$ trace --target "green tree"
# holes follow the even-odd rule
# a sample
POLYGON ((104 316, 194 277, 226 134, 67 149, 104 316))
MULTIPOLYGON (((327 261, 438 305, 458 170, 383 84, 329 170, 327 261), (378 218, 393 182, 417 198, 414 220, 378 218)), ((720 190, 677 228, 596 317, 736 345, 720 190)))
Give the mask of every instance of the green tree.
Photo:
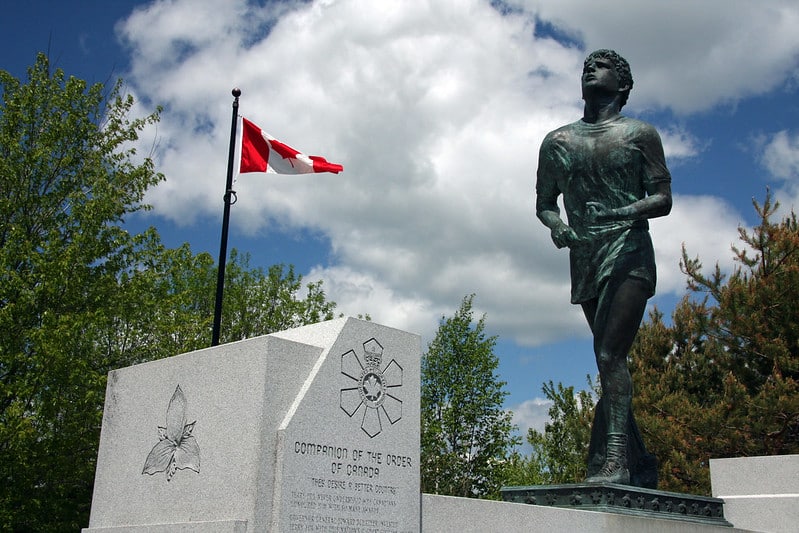
POLYGON ((574 483, 583 481, 585 477, 594 405, 599 392, 588 376, 589 389, 576 392, 573 386, 565 387, 559 382, 556 387, 553 382, 544 383, 542 389, 545 396, 551 403, 548 411, 549 417, 543 432, 530 428, 525 438, 532 449, 529 456, 524 456, 518 451, 514 452, 505 485, 533 485, 574 483))
MULTIPOLYGON (((121 94, 119 82, 109 92, 100 84, 89 87, 81 80, 52 70, 45 55, 38 55, 25 83, 0 70, 0 180, 4 194, 0 198, 0 531, 76 531, 88 524, 107 373, 113 369, 209 346, 217 270, 209 253, 193 254, 187 244, 175 249, 165 248, 154 228, 134 236, 124 229, 124 217, 146 207, 141 203, 146 189, 161 180, 150 159, 137 160, 132 144, 143 129, 158 120, 158 112, 140 119, 129 119, 134 100, 121 94)), ((248 257, 232 251, 227 274, 225 309, 229 324, 224 326, 223 341, 237 340, 332 317, 335 303, 326 301, 320 281, 304 286, 292 267, 250 268, 248 257)))
POLYGON ((552 380, 543 386, 543 393, 552 403, 549 412, 550 420, 546 423, 543 433, 531 428, 528 432, 527 439, 533 449, 531 456, 536 463, 542 465, 546 483, 560 484, 582 482, 585 478, 588 453, 594 409, 596 399, 592 393, 597 394, 589 377, 589 389, 576 393, 573 386, 565 387, 560 383, 555 387, 552 380))
POLYGON ((250 268, 249 264, 250 258, 248 254, 240 255, 234 249, 226 270, 225 299, 223 305, 223 323, 221 338, 224 342, 228 342, 279 331, 334 318, 335 303, 326 300, 321 281, 308 283, 303 289, 301 275, 296 274, 292 265, 273 265, 266 271, 260 268, 250 268))
POLYGON ((665 324, 662 314, 655 311, 641 329, 631 354, 636 393, 634 399, 641 429, 648 446, 659 459, 661 488, 674 491, 710 494, 709 458, 799 453, 799 317, 796 306, 799 296, 799 226, 794 212, 777 224, 771 221, 777 208, 768 194, 763 205, 754 204, 761 222, 752 230, 738 229, 742 247, 732 247, 737 267, 726 277, 718 267, 709 275, 703 274, 701 262, 683 252, 682 269, 687 275, 690 292, 677 306, 672 317, 672 325, 665 324))
POLYGON ((90 502, 105 375, 109 362, 95 357, 95 339, 91 336, 92 324, 105 313, 109 302, 119 303, 118 282, 120 273, 130 267, 137 243, 120 225, 125 216, 142 208, 141 201, 145 190, 162 179, 148 158, 136 163, 131 145, 143 128, 159 119, 157 113, 140 119, 129 119, 133 99, 122 95, 118 83, 107 96, 101 83, 88 87, 84 81, 51 70, 47 57, 39 54, 25 84, 1 70, 2 106, 0 110, 0 178, 3 194, 0 198, 0 523, 5 530, 76 530, 85 524, 90 502))
POLYGON ((497 378, 498 359, 493 352, 497 337, 485 337, 485 315, 474 325, 472 306, 474 295, 464 298, 458 311, 450 318, 443 317, 438 330, 422 359, 421 426, 421 475, 423 492, 468 497, 497 497, 498 491, 504 480, 513 448, 520 441, 513 434, 512 414, 501 407, 507 394, 504 390, 505 383, 497 378))
MULTIPOLYGON (((127 300, 108 314, 108 321, 96 323, 110 358, 128 365, 207 347, 210 343, 216 281, 216 264, 209 253, 193 254, 188 244, 169 250, 156 239, 150 238, 140 251, 139 267, 122 275, 123 283, 129 294, 127 300)), ((334 318, 336 303, 327 300, 320 280, 303 285, 303 277, 295 272, 293 266, 273 265, 267 269, 250 267, 249 256, 233 249, 227 262, 221 334, 222 344, 334 318)))

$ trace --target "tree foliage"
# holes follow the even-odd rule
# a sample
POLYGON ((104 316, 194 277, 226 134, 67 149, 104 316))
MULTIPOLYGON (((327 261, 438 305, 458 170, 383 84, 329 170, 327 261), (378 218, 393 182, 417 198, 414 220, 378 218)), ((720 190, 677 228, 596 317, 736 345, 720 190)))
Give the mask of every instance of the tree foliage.
POLYGON ((589 389, 576 392, 573 386, 565 387, 559 382, 556 387, 553 382, 544 383, 542 389, 545 396, 551 403, 548 413, 549 419, 542 432, 530 427, 526 439, 532 450, 527 458, 517 452, 513 458, 511 472, 506 482, 509 485, 560 484, 581 482, 585 479, 595 400, 598 391, 588 377, 589 389))
MULTIPOLYGON (((97 324, 104 345, 118 353, 107 356, 128 365, 207 347, 210 343, 217 274, 216 264, 209 253, 193 254, 188 244, 172 249, 165 248, 155 237, 139 250, 139 267, 122 275, 122 286, 129 290, 130 296, 123 306, 110 313, 107 322, 97 324)), ((249 254, 241 254, 233 248, 226 266, 220 343, 232 342, 333 318, 336 303, 327 300, 320 281, 303 284, 303 277, 294 271, 294 267, 277 264, 266 269, 250 267, 249 254)))
POLYGON ((221 337, 224 342, 234 341, 331 319, 334 317, 335 303, 326 300, 321 281, 309 283, 303 287, 302 276, 295 273, 293 266, 273 265, 266 271, 260 268, 253 269, 249 267, 249 254, 240 255, 234 250, 231 254, 230 263, 226 269, 226 277, 225 300, 223 304, 223 317, 226 321, 221 337))
POLYGON ((157 113, 141 119, 128 119, 134 100, 121 94, 117 84, 106 98, 100 83, 89 87, 83 81, 51 70, 47 58, 41 54, 29 71, 26 85, 0 70, 3 102, 0 117, 0 177, 3 193, 0 202, 0 442, 0 522, 14 529, 49 530, 48 522, 55 516, 64 521, 58 529, 78 529, 90 503, 99 418, 106 362, 94 357, 94 340, 88 332, 110 303, 118 304, 118 274, 129 267, 136 241, 119 226, 126 215, 140 209, 144 191, 161 179, 148 158, 136 164, 129 142, 136 140, 139 131, 158 119, 157 113))
POLYGON ((704 274, 698 258, 690 259, 684 249, 681 267, 687 276, 690 293, 677 306, 672 317, 672 325, 666 325, 661 314, 655 311, 641 329, 631 354, 636 393, 634 397, 639 424, 648 446, 660 461, 661 489, 709 495, 709 458, 799 453, 799 315, 796 304, 799 299, 799 226, 794 212, 778 223, 771 222, 777 208, 768 194, 763 205, 754 203, 760 222, 753 230, 738 229, 742 247, 732 247, 737 267, 726 277, 717 266, 710 275, 704 274))
POLYGON ((464 298, 458 311, 450 318, 443 317, 438 330, 422 359, 421 428, 421 465, 422 487, 423 492, 468 497, 496 497, 504 479, 512 449, 518 443, 510 413, 501 407, 507 394, 504 390, 505 382, 499 380, 496 373, 498 359, 493 352, 497 337, 485 337, 485 316, 473 324, 472 295, 464 298))
MULTIPOLYGON (((143 208, 144 192, 162 179, 149 158, 138 158, 133 146, 141 130, 158 120, 158 112, 142 118, 130 118, 134 99, 122 94, 119 82, 108 93, 102 84, 91 85, 51 68, 47 57, 39 54, 24 83, 0 70, 0 178, 3 194, 0 198, 0 531, 76 531, 88 524, 107 372, 113 369, 210 345, 216 267, 209 254, 193 254, 187 245, 174 249, 164 248, 154 228, 134 236, 124 229, 125 217, 143 208)), ((227 272, 224 341, 235 340, 332 317, 335 304, 326 300, 320 283, 309 283, 302 298, 302 277, 280 264, 267 270, 249 268, 248 258, 233 253, 227 272)))

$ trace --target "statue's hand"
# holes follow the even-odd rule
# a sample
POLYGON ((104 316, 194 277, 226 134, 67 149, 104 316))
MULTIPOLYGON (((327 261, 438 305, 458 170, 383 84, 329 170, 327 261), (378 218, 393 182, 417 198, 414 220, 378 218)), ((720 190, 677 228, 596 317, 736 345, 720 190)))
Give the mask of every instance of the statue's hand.
POLYGON ((571 247, 581 242, 581 240, 572 228, 564 224, 552 229, 551 234, 552 239, 557 248, 571 247))
POLYGON ((616 215, 614 211, 608 208, 603 204, 599 202, 586 202, 586 206, 588 210, 588 219, 590 223, 603 222, 616 219, 616 215))

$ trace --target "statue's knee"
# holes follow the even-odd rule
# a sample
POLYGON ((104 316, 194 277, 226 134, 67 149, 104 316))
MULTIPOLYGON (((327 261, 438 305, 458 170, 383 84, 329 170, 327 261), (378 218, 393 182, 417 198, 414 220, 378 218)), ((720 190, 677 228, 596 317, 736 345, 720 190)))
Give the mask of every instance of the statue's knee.
POLYGON ((616 357, 611 353, 609 351, 600 349, 595 351, 596 360, 598 368, 600 372, 613 372, 614 367, 618 365, 617 357, 616 357))

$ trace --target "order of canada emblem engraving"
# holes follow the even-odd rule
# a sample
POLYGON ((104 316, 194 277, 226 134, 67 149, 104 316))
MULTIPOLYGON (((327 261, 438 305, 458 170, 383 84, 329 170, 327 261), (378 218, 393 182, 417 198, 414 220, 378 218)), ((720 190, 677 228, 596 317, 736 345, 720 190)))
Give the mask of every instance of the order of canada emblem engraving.
POLYGON ((341 374, 351 380, 351 386, 343 387, 340 392, 340 407, 349 417, 354 418, 357 413, 360 418, 362 429, 371 439, 381 433, 385 421, 392 425, 402 418, 402 401, 397 395, 402 384, 402 368, 393 358, 386 366, 382 368, 383 346, 374 338, 363 343, 363 359, 353 349, 341 355, 341 374))

